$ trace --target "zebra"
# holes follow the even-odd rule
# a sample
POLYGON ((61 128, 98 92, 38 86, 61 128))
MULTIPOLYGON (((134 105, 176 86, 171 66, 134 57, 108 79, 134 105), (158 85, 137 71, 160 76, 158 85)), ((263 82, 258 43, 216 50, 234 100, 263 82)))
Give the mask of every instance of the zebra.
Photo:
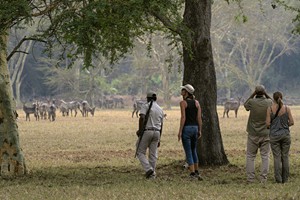
POLYGON ((73 116, 73 109, 75 113, 74 116, 75 118, 77 115, 77 109, 78 109, 82 112, 80 109, 80 103, 76 101, 66 102, 62 100, 59 101, 61 101, 60 110, 63 114, 64 117, 65 115, 69 116, 69 111, 71 111, 71 116, 73 116))
POLYGON ((47 119, 47 112, 49 108, 49 104, 47 103, 42 103, 39 107, 39 112, 41 119, 47 119))
POLYGON ((87 117, 88 116, 88 112, 90 112, 92 116, 94 116, 95 108, 97 107, 91 107, 87 101, 82 101, 82 112, 81 110, 83 117, 87 117))
POLYGON ((228 114, 230 110, 234 110, 235 112, 235 117, 237 118, 238 109, 239 109, 241 101, 241 97, 238 97, 238 101, 232 100, 227 101, 224 103, 224 107, 223 118, 225 117, 225 112, 227 116, 228 119, 229 117, 229 115, 228 114))
POLYGON ((122 97, 117 98, 119 97, 114 97, 112 98, 114 103, 114 108, 124 108, 124 101, 122 97))
POLYGON ((71 117, 72 115, 72 113, 73 109, 75 113, 74 117, 78 116, 77 115, 77 109, 79 109, 81 113, 82 111, 81 112, 80 105, 80 103, 76 101, 70 101, 72 102, 68 102, 68 107, 71 112, 71 117))
POLYGON ((23 111, 25 112, 26 118, 26 122, 28 118, 29 122, 30 120, 30 114, 34 114, 34 116, 36 119, 36 121, 39 120, 38 105, 37 103, 33 103, 32 106, 33 107, 29 107, 24 104, 26 103, 23 103, 23 111))
POLYGON ((53 104, 49 106, 48 113, 48 119, 51 121, 55 121, 56 117, 56 106, 53 104))
POLYGON ((146 103, 146 101, 144 100, 134 100, 133 108, 132 117, 133 119, 134 113, 136 113, 136 117, 138 117, 138 114, 141 109, 142 105, 146 103))

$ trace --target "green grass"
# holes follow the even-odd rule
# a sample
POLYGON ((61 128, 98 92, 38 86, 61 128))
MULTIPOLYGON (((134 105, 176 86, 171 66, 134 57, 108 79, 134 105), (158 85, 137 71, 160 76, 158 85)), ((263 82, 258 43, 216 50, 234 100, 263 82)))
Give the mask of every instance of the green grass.
MULTIPOLYGON (((157 169, 157 180, 146 180, 140 163, 134 158, 136 137, 135 133, 137 128, 137 118, 131 118, 131 110, 116 110, 112 111, 98 110, 94 117, 62 117, 59 112, 57 121, 53 122, 45 121, 36 121, 26 122, 22 111, 20 111, 19 127, 20 141, 30 173, 26 176, 11 180, 0 180, 0 199, 141 199, 145 200, 150 199, 300 199, 300 185, 299 134, 297 136, 300 107, 291 107, 295 120, 295 126, 291 128, 292 142, 290 157, 290 181, 286 184, 275 184, 273 176, 273 160, 271 155, 269 179, 267 184, 263 185, 258 182, 253 184, 246 184, 245 165, 245 151, 247 135, 245 131, 248 113, 241 108, 237 120, 230 111, 230 118, 222 118, 223 110, 219 107, 220 124, 225 151, 230 162, 228 166, 214 167, 201 167, 201 171, 204 181, 190 181, 187 177, 189 172, 182 168, 184 154, 181 143, 176 140, 179 126, 179 111, 177 107, 170 111, 165 111, 169 116, 165 122, 157 169)), ((259 174, 260 164, 260 158, 258 153, 256 170, 259 174)))

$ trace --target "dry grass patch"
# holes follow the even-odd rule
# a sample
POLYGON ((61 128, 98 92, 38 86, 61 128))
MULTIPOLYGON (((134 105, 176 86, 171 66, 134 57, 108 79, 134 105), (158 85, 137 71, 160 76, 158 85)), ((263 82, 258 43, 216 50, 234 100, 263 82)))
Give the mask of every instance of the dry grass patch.
MULTIPOLYGON (((56 122, 51 122, 47 120, 26 122, 23 111, 19 110, 20 118, 18 123, 20 132, 20 142, 25 154, 27 165, 32 172, 27 176, 10 181, 0 180, 0 198, 5 199, 147 199, 290 199, 296 199, 300 196, 299 187, 300 183, 299 138, 297 134, 300 111, 300 107, 292 107, 296 125, 292 129, 292 143, 290 159, 291 167, 291 177, 290 182, 284 185, 273 184, 273 165, 271 161, 269 182, 264 186, 258 183, 250 185, 245 184, 245 164, 246 126, 248 114, 242 107, 238 114, 238 118, 234 118, 234 112, 229 112, 230 118, 223 118, 223 107, 218 108, 220 126, 225 150, 230 162, 228 166, 206 168, 202 167, 201 171, 205 179, 203 182, 191 182, 187 177, 188 172, 182 168, 184 155, 181 143, 177 141, 180 113, 178 107, 166 112, 169 118, 165 121, 161 146, 159 150, 159 159, 157 168, 158 178, 153 181, 146 181, 143 175, 144 173, 138 161, 134 158, 136 137, 135 133, 137 129, 138 119, 131 117, 131 110, 98 110, 94 117, 62 117, 59 112, 56 122)), ((259 170, 260 161, 257 157, 257 173, 259 170)))

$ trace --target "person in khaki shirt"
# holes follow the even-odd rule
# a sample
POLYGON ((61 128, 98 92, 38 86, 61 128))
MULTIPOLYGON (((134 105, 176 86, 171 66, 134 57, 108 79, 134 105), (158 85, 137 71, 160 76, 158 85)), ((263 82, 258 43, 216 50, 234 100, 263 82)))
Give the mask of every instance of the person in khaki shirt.
POLYGON ((247 131, 248 135, 247 142, 246 161, 246 165, 247 181, 250 183, 255 182, 255 159, 259 148, 260 151, 262 162, 260 177, 260 182, 266 182, 269 169, 269 160, 270 146, 269 131, 266 125, 266 112, 268 108, 272 105, 272 101, 270 97, 266 92, 264 86, 258 85, 255 90, 247 100, 244 104, 245 109, 250 112, 247 125, 247 131))

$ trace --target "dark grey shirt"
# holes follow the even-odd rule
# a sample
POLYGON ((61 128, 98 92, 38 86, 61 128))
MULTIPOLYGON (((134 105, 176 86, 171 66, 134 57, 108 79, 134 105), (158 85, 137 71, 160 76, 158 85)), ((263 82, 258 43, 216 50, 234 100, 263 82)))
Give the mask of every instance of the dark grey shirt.
POLYGON ((272 113, 272 109, 271 112, 271 117, 270 134, 272 136, 276 136, 280 135, 287 134, 290 132, 289 129, 289 117, 287 112, 287 108, 286 107, 286 112, 280 116, 277 116, 275 119, 275 115, 276 114, 272 113))

